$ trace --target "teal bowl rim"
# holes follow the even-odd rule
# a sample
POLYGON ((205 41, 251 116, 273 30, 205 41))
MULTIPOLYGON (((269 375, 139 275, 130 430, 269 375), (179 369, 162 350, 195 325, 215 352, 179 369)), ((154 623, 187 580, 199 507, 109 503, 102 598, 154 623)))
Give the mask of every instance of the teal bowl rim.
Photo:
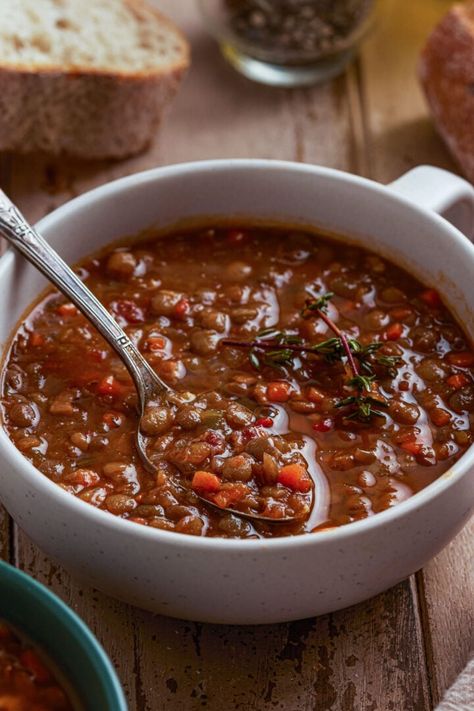
MULTIPOLYGON (((28 575, 5 561, 0 560, 0 589, 3 580, 7 580, 25 591, 32 601, 36 601, 42 606, 48 609, 74 639, 81 649, 82 653, 89 658, 97 671, 100 678, 108 705, 100 711, 128 711, 128 706, 120 683, 115 670, 107 654, 92 632, 82 619, 62 600, 45 586, 28 575)), ((0 607, 0 617, 6 621, 15 624, 0 607)), ((35 643, 34 634, 25 628, 24 633, 35 643)))

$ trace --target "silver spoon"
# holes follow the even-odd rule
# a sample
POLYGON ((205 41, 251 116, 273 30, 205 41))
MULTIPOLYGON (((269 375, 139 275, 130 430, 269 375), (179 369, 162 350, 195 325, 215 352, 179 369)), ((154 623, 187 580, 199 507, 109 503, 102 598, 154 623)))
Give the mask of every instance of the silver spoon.
MULTIPOLYGON (((20 211, 0 188, 0 234, 4 237, 75 305, 100 333, 114 350, 127 368, 136 387, 138 398, 139 422, 135 437, 137 450, 144 467, 152 473, 156 473, 156 468, 148 456, 146 450, 146 439, 142 433, 140 423, 148 406, 160 402, 176 403, 184 400, 181 394, 173 390, 161 380, 125 333, 105 308, 72 270, 27 221, 20 211)), ((230 508, 222 508, 205 498, 196 494, 201 501, 220 512, 227 512, 246 519, 270 523, 291 523, 300 520, 293 517, 275 519, 257 514, 243 512, 230 508)), ((175 486, 184 493, 188 493, 189 489, 174 481, 175 486)))

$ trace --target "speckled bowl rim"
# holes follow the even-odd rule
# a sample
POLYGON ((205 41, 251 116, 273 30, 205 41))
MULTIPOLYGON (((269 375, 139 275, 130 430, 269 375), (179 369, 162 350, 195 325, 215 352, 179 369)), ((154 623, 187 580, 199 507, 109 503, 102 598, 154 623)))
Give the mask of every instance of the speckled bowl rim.
MULTIPOLYGON (((401 520, 407 515, 422 508, 427 503, 440 497, 461 478, 474 473, 474 443, 450 469, 429 485, 406 500, 389 509, 362 520, 312 534, 305 534, 264 539, 242 539, 203 537, 152 528, 122 519, 83 501, 66 492, 37 469, 18 451, 0 424, 0 444, 7 448, 16 465, 23 470, 26 477, 43 494, 74 510, 79 515, 111 530, 120 530, 137 539, 163 541, 178 548, 203 549, 213 550, 224 549, 241 553, 247 551, 253 555, 257 549, 274 549, 282 551, 296 547, 323 546, 330 540, 345 540, 363 533, 376 532, 390 522, 401 520)), ((407 210, 430 221, 435 229, 442 230, 451 243, 456 242, 474 264, 474 247, 468 238, 438 214, 415 204, 407 198, 391 191, 380 183, 339 170, 288 161, 257 159, 238 159, 226 160, 218 159, 175 164, 171 166, 160 167, 123 177, 91 190, 67 202, 36 223, 40 231, 53 228, 54 223, 66 219, 69 212, 86 209, 90 203, 98 203, 105 197, 127 191, 161 178, 174 177, 184 173, 236 169, 261 171, 280 170, 302 172, 364 187, 384 200, 390 200, 400 205, 400 209, 407 210)), ((14 259, 14 252, 10 248, 0 259, 0 270, 9 268, 14 259)))
MULTIPOLYGON (((32 604, 37 603, 40 608, 47 608, 53 615, 57 622, 65 627, 69 635, 80 645, 83 656, 88 658, 94 666, 108 702, 108 707, 99 711, 129 711, 120 682, 109 658, 102 646, 82 619, 65 603, 45 586, 4 560, 0 560, 0 590, 3 581, 8 580, 17 588, 25 591, 32 604)), ((34 634, 27 629, 19 629, 28 637, 34 642, 34 634)), ((7 613, 3 612, 0 603, 0 617, 8 623, 10 621, 7 613)), ((80 658, 75 660, 80 664, 80 658)), ((52 662, 56 661, 53 657, 52 662)))

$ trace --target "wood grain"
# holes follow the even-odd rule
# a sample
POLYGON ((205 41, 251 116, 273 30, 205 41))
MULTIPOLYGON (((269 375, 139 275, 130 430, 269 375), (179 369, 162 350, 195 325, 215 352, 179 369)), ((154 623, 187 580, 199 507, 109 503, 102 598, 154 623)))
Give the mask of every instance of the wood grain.
MULTIPOLYGON (((468 559, 465 533, 420 575, 357 607, 316 619, 257 628, 202 625, 157 617, 118 602, 81 585, 41 553, 22 533, 14 533, 15 551, 9 550, 8 525, 0 525, 0 541, 8 541, 0 550, 41 581, 46 583, 84 617, 111 655, 125 687, 131 711, 145 711, 210 709, 311 711, 427 711, 459 667, 467 642, 464 626, 469 621, 468 580, 461 567, 468 559), (443 638, 449 640, 450 660, 442 654, 443 638), (444 604, 448 591, 451 598, 449 605, 444 604), (461 633, 457 652, 454 643, 461 633)), ((430 126, 413 78, 414 43, 419 43, 425 28, 413 29, 413 7, 406 13, 408 36, 402 53, 398 43, 404 26, 390 17, 366 45, 359 62, 330 84, 303 91, 272 90, 251 83, 236 74, 221 59, 215 45, 208 39, 191 4, 164 0, 158 5, 179 21, 193 43, 193 65, 182 90, 162 126, 157 144, 147 153, 122 163, 66 161, 37 156, 12 159, 3 163, 11 194, 34 221, 66 200, 108 180, 157 165, 207 158, 260 157, 308 161, 352 171, 389 181, 411 165, 426 160, 452 168, 448 156, 430 126)), ((416 3, 427 11, 422 22, 433 19, 428 0, 416 3)))
POLYGON ((144 704, 143 710, 190 708, 249 710, 278 709, 285 711, 335 710, 344 711, 403 709, 419 711, 429 708, 423 670, 417 650, 422 646, 410 586, 404 582, 390 591, 356 607, 335 614, 288 624, 254 627, 231 627, 204 625, 161 619, 152 620, 142 612, 140 656, 142 660, 142 676, 156 691, 159 702, 144 704))
POLYGON ((376 29, 363 46, 360 58, 361 96, 365 114, 367 149, 373 179, 388 183, 413 166, 425 163, 456 171, 456 167, 433 126, 416 75, 418 55, 431 29, 452 3, 447 0, 419 0, 403 4, 403 10, 398 0, 384 0, 383 7, 376 29))
MULTIPOLYGON (((361 92, 371 176, 382 182, 388 182, 419 163, 427 163, 458 172, 446 148, 434 129, 423 97, 417 81, 415 69, 418 55, 430 30, 452 3, 441 0, 419 0, 415 3, 405 3, 402 12, 396 0, 387 0, 378 29, 364 46, 360 61, 361 92)), ((417 581, 429 672, 430 694, 435 705, 463 668, 473 644, 474 622, 474 607, 472 603, 474 577, 472 533, 474 529, 472 522, 450 545, 417 576, 417 581)))

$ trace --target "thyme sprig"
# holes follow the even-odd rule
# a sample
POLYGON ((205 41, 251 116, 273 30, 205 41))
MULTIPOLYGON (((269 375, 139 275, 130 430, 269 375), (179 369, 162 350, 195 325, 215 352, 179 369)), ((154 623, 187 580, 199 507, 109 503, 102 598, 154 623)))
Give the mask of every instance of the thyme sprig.
POLYGON ((257 333, 255 340, 245 341, 226 339, 222 341, 222 345, 248 349, 250 363, 257 371, 264 365, 272 367, 293 366, 295 356, 319 355, 324 358, 328 364, 344 363, 348 371, 348 377, 343 387, 351 393, 336 404, 337 408, 348 408, 347 419, 357 419, 366 423, 372 416, 384 415, 380 408, 387 407, 387 402, 377 391, 375 366, 384 367, 393 378, 399 359, 392 356, 377 356, 377 352, 383 344, 379 342, 373 342, 363 346, 358 340, 349 337, 337 326, 327 313, 329 304, 334 294, 329 291, 316 298, 307 300, 301 312, 302 319, 318 318, 324 321, 328 327, 335 335, 330 338, 316 344, 304 343, 302 338, 295 334, 268 328, 257 333))

